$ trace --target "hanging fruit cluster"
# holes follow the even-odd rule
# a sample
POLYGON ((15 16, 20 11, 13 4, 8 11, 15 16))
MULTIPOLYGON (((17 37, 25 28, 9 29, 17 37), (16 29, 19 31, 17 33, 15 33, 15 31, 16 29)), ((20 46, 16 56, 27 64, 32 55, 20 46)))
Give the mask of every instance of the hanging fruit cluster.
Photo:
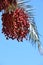
POLYGON ((30 25, 29 26, 28 17, 26 13, 24 13, 23 9, 19 8, 18 8, 14 11, 10 13, 12 14, 6 13, 5 12, 2 16, 2 19, 3 23, 2 24, 3 26, 2 31, 7 37, 8 39, 8 37, 13 39, 17 38, 18 42, 19 40, 23 41, 21 40, 26 37, 26 36, 29 31, 28 29, 30 25))
POLYGON ((29 33, 29 30, 28 29, 30 26, 28 19, 28 15, 27 14, 24 10, 24 9, 17 6, 17 4, 16 0, 3 0, 3 3, 2 0, 0 2, 0 11, 3 10, 4 10, 4 13, 2 15, 2 24, 3 26, 2 31, 5 35, 7 40, 8 39, 10 38, 13 39, 17 39, 19 41, 23 41, 23 38, 26 38, 27 33, 29 33))

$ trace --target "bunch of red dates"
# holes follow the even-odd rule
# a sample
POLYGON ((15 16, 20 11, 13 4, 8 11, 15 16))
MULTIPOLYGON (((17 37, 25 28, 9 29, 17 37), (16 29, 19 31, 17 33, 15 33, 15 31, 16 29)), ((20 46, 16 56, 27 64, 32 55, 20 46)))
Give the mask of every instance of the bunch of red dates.
POLYGON ((0 13, 3 9, 4 13, 2 15, 2 34, 3 32, 6 37, 6 39, 10 39, 9 38, 13 39, 17 39, 19 41, 23 41, 23 38, 27 39, 27 34, 29 34, 29 28, 30 26, 28 18, 29 18, 28 14, 26 13, 24 9, 19 6, 18 7, 18 2, 15 0, 0 0, 0 13))

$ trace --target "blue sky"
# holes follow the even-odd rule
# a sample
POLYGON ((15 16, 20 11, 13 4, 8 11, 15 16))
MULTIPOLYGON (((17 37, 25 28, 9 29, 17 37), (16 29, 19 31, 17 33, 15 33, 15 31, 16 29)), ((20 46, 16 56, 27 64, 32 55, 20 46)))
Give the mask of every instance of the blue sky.
MULTIPOLYGON (((16 40, 10 40, 12 39, 6 40, 4 34, 1 33, 2 32, 1 28, 2 30, 2 23, 1 18, 1 14, 0 12, 0 65, 43 65, 43 56, 39 54, 37 46, 36 45, 36 49, 34 46, 32 46, 30 42, 25 40, 23 42, 19 42, 16 40)), ((43 46, 43 30, 42 31, 43 25, 43 0, 31 0, 30 5, 32 5, 34 9, 34 11, 33 11, 35 16, 35 20, 37 27, 38 31, 42 36, 40 36, 40 40, 41 40, 43 46)))

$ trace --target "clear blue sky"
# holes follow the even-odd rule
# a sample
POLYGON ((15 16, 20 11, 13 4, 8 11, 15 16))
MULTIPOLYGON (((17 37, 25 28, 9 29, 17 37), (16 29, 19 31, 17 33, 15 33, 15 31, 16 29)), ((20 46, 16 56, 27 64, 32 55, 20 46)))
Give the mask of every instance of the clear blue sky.
MULTIPOLYGON (((37 46, 35 49, 34 45, 33 47, 30 42, 25 40, 23 42, 19 42, 16 40, 10 40, 12 39, 6 40, 4 34, 1 33, 2 32, 1 28, 2 30, 2 23, 1 18, 1 14, 0 12, 0 65, 43 65, 43 56, 40 55, 38 51, 38 50, 37 46)), ((35 16, 35 20, 37 27, 37 28, 39 32, 42 36, 40 36, 40 40, 41 40, 43 46, 43 28, 42 30, 43 26, 43 0, 31 0, 30 5, 32 5, 35 10, 34 11, 35 16)))

